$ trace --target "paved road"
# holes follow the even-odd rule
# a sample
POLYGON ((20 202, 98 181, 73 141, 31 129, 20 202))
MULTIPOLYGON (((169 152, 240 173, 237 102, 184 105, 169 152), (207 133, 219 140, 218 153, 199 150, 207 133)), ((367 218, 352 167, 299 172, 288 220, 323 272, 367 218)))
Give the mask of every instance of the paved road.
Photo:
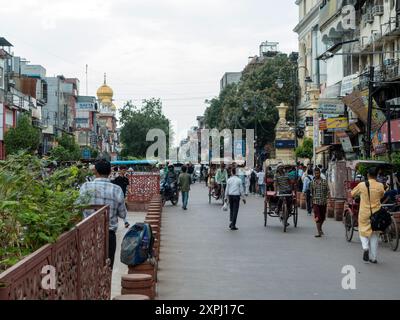
POLYGON ((163 216, 162 244, 159 268, 159 299, 195 300, 208 299, 216 300, 227 299, 400 299, 400 252, 393 253, 389 248, 380 248, 378 265, 363 264, 361 246, 358 238, 351 243, 345 241, 343 224, 329 219, 325 226, 326 238, 314 239, 314 221, 301 210, 299 218, 299 228, 290 227, 286 235, 277 219, 269 219, 270 225, 265 229, 263 225, 262 199, 251 195, 246 206, 241 205, 237 226, 240 231, 229 231, 228 213, 222 211, 220 205, 208 203, 208 192, 204 185, 196 184, 192 189, 189 202, 189 210, 185 212, 180 208, 167 204, 163 216), (353 265, 357 269, 356 290, 343 290, 341 283, 344 276, 341 272, 345 265, 353 265))

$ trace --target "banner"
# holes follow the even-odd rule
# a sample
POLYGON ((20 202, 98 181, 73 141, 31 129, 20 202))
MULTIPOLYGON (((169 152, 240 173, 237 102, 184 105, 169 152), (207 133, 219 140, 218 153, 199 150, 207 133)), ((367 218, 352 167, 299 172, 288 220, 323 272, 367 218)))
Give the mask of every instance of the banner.
MULTIPOLYGON (((342 99, 345 104, 353 111, 364 124, 367 124, 368 120, 368 89, 363 91, 355 91, 351 94, 347 96, 342 99)), ((372 118, 371 127, 372 131, 376 131, 382 126, 386 119, 385 114, 381 111, 376 109, 377 105, 373 99, 373 103, 372 118)))
POLYGON ((342 117, 338 118, 330 118, 326 120, 327 128, 327 130, 331 132, 334 131, 343 131, 347 130, 348 126, 348 119, 345 117, 342 117))

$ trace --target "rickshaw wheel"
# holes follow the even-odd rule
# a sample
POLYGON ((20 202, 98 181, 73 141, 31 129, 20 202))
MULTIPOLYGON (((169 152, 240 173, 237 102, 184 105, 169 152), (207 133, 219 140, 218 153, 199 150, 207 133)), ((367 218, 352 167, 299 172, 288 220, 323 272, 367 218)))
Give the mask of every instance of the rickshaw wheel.
POLYGON ((287 232, 287 228, 288 214, 287 202, 284 199, 282 206, 282 220, 284 229, 282 230, 286 233, 287 232))
POLYGON ((346 235, 346 240, 349 242, 351 242, 353 237, 354 231, 354 220, 352 212, 348 211, 345 211, 344 216, 344 223, 346 235))
POLYGON ((390 226, 388 228, 386 232, 386 234, 390 243, 390 245, 393 251, 397 251, 399 244, 399 232, 396 221, 392 216, 392 222, 390 226))
POLYGON ((298 210, 297 206, 294 206, 294 208, 293 219, 295 228, 297 228, 298 220, 298 210))
POLYGON ((267 221, 269 209, 269 206, 267 201, 265 201, 264 204, 264 227, 267 227, 267 221))

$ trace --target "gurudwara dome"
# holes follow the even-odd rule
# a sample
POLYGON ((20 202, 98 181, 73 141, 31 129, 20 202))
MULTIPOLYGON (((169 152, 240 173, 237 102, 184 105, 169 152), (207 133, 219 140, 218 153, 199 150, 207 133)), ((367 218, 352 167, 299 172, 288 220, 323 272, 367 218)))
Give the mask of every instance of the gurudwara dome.
POLYGON ((97 92, 97 96, 100 102, 101 103, 105 105, 112 105, 113 91, 106 83, 106 73, 104 76, 104 84, 99 88, 97 92))

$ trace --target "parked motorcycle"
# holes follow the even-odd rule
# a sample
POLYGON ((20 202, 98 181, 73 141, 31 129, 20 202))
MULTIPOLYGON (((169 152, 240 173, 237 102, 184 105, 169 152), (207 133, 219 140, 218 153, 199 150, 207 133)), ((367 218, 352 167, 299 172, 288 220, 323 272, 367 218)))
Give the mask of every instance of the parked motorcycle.
POLYGON ((160 192, 162 199, 163 206, 164 206, 166 202, 171 201, 171 202, 174 206, 178 204, 179 196, 178 188, 177 187, 176 182, 169 183, 166 181, 162 181, 161 184, 160 188, 160 192))

